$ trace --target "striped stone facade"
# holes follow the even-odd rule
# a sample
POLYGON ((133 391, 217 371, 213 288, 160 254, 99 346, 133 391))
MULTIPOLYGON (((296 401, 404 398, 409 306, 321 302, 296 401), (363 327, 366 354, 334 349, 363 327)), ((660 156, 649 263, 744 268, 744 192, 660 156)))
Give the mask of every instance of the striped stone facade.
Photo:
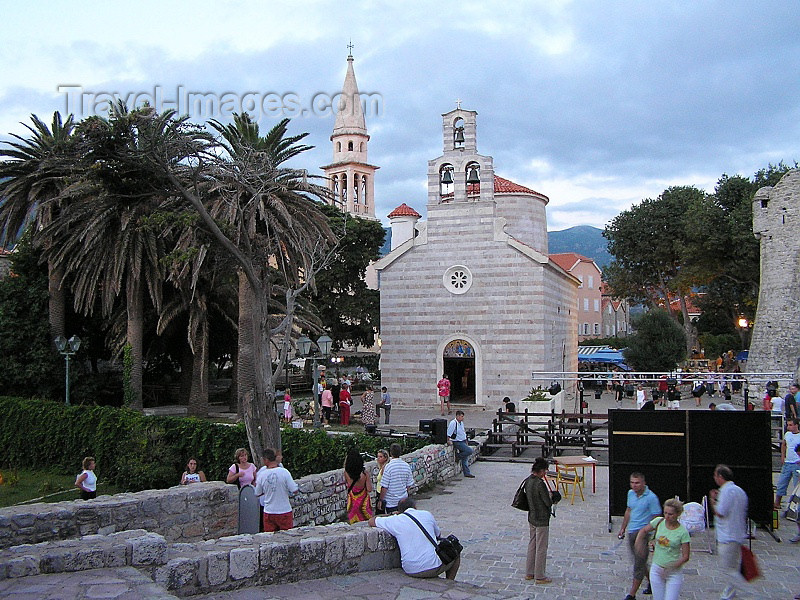
POLYGON ((444 115, 445 155, 429 163, 429 198, 427 223, 417 224, 417 235, 405 241, 377 263, 381 296, 381 382, 388 387, 397 405, 428 407, 437 403, 436 383, 445 371, 443 352, 450 341, 463 340, 474 349, 474 396, 471 403, 494 407, 507 395, 516 400, 528 395, 533 384, 532 371, 577 371, 577 335, 576 300, 579 281, 548 260, 545 207, 547 197, 494 176, 491 157, 482 157, 475 152, 474 113, 460 110, 444 115), (439 180, 442 164, 455 164, 456 183, 470 161, 480 165, 480 189, 469 195, 469 185, 456 185, 454 194, 440 194, 439 180), (458 115, 467 123, 466 148, 455 151, 447 146, 451 137, 446 130, 458 115), (469 280, 466 291, 448 286, 447 277, 454 269, 469 280))

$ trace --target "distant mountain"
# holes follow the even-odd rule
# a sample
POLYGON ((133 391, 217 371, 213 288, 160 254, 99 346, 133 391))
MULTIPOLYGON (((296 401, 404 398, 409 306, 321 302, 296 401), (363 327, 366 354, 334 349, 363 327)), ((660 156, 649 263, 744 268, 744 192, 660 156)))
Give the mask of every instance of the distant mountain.
POLYGON ((608 265, 613 260, 607 249, 608 242, 602 235, 603 230, 590 226, 576 226, 560 231, 548 231, 549 249, 550 254, 570 252, 574 252, 593 259, 601 269, 608 265))
MULTIPOLYGON (((565 230, 548 232, 549 253, 557 253, 574 252, 593 259, 601 269, 611 262, 612 258, 607 249, 607 241, 602 235, 603 230, 590 226, 577 226, 565 230)), ((385 242, 379 252, 381 257, 389 253, 391 246, 391 228, 385 226, 385 242)))

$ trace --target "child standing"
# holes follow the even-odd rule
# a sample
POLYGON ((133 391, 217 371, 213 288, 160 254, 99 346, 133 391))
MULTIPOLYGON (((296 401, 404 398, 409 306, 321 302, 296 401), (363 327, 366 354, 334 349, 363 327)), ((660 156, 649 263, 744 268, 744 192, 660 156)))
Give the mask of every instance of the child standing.
POLYGON ((286 422, 291 422, 292 418, 292 410, 290 390, 288 387, 285 392, 284 399, 284 415, 286 422))

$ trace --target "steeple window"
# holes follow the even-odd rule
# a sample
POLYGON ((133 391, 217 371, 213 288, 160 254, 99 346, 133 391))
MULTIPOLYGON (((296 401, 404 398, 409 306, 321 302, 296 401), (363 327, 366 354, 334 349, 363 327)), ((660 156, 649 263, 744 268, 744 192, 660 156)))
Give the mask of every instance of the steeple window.
POLYGON ((354 204, 359 204, 359 191, 360 193, 359 184, 359 175, 355 174, 353 177, 354 182, 353 187, 353 200, 354 204))
POLYGON ((454 121, 453 130, 453 149, 463 149, 465 144, 464 129, 464 120, 460 117, 454 121))
POLYGON ((474 161, 467 164, 465 171, 465 180, 467 196, 475 196, 480 194, 480 165, 474 161))
POLYGON ((353 151, 354 147, 353 143, 354 142, 350 141, 348 143, 348 151, 353 151))
POLYGON ((454 194, 454 180, 453 176, 454 172, 454 167, 450 164, 443 164, 440 168, 439 174, 440 192, 440 202, 447 202, 453 200, 454 194))

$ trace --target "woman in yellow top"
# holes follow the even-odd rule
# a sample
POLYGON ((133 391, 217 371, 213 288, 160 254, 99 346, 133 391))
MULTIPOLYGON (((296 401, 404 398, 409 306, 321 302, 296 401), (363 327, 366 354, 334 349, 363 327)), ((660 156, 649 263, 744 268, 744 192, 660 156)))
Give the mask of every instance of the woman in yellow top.
POLYGON ((642 556, 648 553, 647 543, 651 532, 654 532, 653 541, 655 549, 649 575, 654 600, 678 600, 683 579, 682 566, 690 559, 690 537, 688 531, 678 520, 683 511, 683 503, 676 498, 664 502, 663 517, 657 517, 639 531, 636 541, 636 551, 642 556))

